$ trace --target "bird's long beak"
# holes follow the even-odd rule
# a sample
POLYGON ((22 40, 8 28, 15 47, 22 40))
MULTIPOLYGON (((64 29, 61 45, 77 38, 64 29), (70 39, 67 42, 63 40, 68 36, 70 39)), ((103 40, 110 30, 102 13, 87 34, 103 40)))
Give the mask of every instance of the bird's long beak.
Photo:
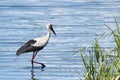
POLYGON ((56 37, 56 34, 53 28, 51 27, 52 32, 55 34, 56 37))

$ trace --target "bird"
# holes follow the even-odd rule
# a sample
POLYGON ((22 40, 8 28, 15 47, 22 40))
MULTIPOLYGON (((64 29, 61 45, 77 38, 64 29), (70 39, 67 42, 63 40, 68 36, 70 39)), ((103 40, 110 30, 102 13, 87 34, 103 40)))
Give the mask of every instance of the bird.
POLYGON ((34 61, 35 58, 38 52, 44 48, 47 44, 51 36, 51 30, 53 32, 56 37, 56 32, 54 31, 53 26, 52 24, 47 24, 47 34, 44 36, 33 39, 31 39, 28 41, 16 51, 16 55, 19 56, 21 54, 28 53, 29 52, 33 52, 32 59, 31 58, 32 70, 34 67, 34 63, 39 64, 41 64, 42 68, 41 66, 42 69, 46 67, 45 64, 38 62, 34 61))

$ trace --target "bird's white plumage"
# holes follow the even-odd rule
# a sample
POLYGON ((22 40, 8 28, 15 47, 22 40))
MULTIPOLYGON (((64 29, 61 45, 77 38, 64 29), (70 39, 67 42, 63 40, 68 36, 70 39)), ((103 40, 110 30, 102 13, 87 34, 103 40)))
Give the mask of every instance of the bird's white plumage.
POLYGON ((42 37, 33 39, 34 40, 37 42, 34 44, 31 45, 37 47, 42 47, 46 46, 46 45, 48 42, 50 38, 51 33, 49 25, 50 26, 52 24, 47 24, 47 29, 48 31, 47 35, 46 35, 42 37))
POLYGON ((47 28, 48 31, 50 29, 50 25, 52 25, 48 23, 46 28, 47 28))
POLYGON ((49 39, 49 37, 45 36, 42 37, 33 39, 37 42, 34 44, 31 45, 37 47, 46 46, 47 43, 49 39))

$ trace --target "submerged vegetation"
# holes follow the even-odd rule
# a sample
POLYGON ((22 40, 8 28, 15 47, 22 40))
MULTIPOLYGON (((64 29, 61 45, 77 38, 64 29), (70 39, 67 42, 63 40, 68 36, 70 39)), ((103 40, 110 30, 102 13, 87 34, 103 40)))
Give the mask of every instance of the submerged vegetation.
POLYGON ((89 52, 89 54, 84 55, 81 49, 80 53, 81 57, 84 64, 84 74, 85 80, 120 80, 120 28, 115 18, 116 25, 116 29, 115 30, 111 29, 108 25, 104 25, 109 29, 110 33, 110 35, 113 37, 115 44, 114 50, 111 50, 110 48, 106 50, 106 49, 101 47, 99 42, 98 39, 95 39, 95 41, 92 48, 91 49, 90 51, 87 47, 86 51, 87 49, 89 52))

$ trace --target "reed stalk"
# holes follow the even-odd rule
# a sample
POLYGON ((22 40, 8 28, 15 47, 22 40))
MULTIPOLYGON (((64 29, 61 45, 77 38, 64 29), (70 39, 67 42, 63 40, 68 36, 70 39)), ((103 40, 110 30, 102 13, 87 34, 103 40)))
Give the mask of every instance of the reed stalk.
POLYGON ((107 51, 101 47, 98 39, 95 39, 93 46, 93 48, 91 48, 91 51, 89 50, 87 55, 85 51, 85 53, 81 51, 80 52, 81 57, 84 65, 84 70, 85 70, 84 74, 85 80, 120 80, 120 29, 119 24, 118 24, 116 19, 115 18, 116 29, 114 30, 107 25, 105 23, 105 25, 108 29, 110 32, 110 34, 113 38, 116 46, 114 47, 114 51, 110 49, 108 50, 110 51, 107 51), (110 54, 115 54, 112 56, 110 56, 110 54))

